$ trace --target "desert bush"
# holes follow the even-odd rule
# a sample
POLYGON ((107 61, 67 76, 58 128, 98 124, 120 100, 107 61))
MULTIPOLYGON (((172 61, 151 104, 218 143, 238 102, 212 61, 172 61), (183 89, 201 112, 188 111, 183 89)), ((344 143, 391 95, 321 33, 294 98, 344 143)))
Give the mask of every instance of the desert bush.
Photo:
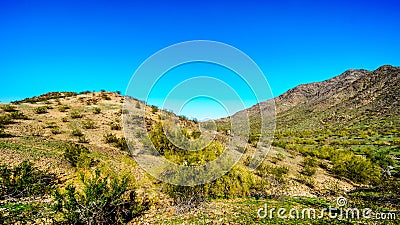
POLYGON ((379 149, 377 150, 369 149, 369 151, 366 151, 366 157, 373 163, 378 165, 382 168, 386 168, 385 169, 389 166, 391 166, 395 165, 395 160, 391 157, 390 156, 390 151, 388 150, 383 150, 379 149))
POLYGON ((90 120, 87 120, 82 122, 82 127, 85 129, 95 129, 96 127, 96 125, 94 121, 90 120))
POLYGON ((61 134, 62 133, 59 127, 53 127, 55 128, 51 128, 51 133, 56 135, 57 134, 61 134))
POLYGON ((283 154, 279 152, 279 154, 278 152, 276 156, 279 161, 281 161, 285 159, 285 155, 283 155, 283 154))
POLYGON ((151 111, 153 114, 157 112, 158 112, 158 107, 153 105, 151 107, 151 111))
POLYGON ((89 141, 87 140, 85 135, 81 135, 83 136, 79 136, 78 139, 78 143, 89 143, 89 141))
POLYGON ((303 160, 302 164, 305 168, 305 166, 315 167, 319 165, 319 163, 317 159, 313 157, 307 157, 303 160))
POLYGON ((83 185, 83 191, 78 191, 76 187, 69 185, 66 187, 64 192, 57 190, 54 195, 56 204, 54 205, 55 210, 61 213, 63 222, 69 224, 122 224, 128 222, 149 208, 149 205, 145 203, 139 203, 135 190, 128 187, 129 179, 125 176, 120 179, 118 178, 101 177, 100 173, 97 169, 92 177, 86 177, 82 175, 80 180, 83 185))
POLYGON ((248 170, 245 166, 241 165, 235 165, 229 172, 214 181, 209 184, 207 191, 207 196, 214 198, 222 197, 223 198, 230 198, 245 197, 250 195, 252 191, 256 186, 255 175, 248 170))
POLYGON ((9 114, 4 114, 6 115, 0 115, 0 127, 3 125, 5 125, 13 123, 12 118, 9 114))
POLYGON ((181 135, 181 131, 177 131, 171 133, 171 138, 173 138, 175 143, 180 143, 180 146, 185 146, 186 149, 182 149, 174 145, 165 134, 163 131, 163 125, 160 121, 154 125, 153 129, 149 133, 149 137, 153 145, 158 152, 176 163, 181 164, 186 164, 192 166, 202 164, 208 161, 216 159, 225 149, 225 148, 220 142, 216 141, 212 141, 206 148, 196 151, 189 151, 185 150, 189 148, 190 143, 185 139, 190 136, 188 132, 184 130, 181 130, 184 134, 185 138, 181 135))
POLYGON ((66 112, 69 108, 70 110, 70 107, 65 105, 61 105, 63 106, 58 107, 58 110, 61 112, 66 112))
POLYGON ((102 92, 101 97, 105 100, 111 100, 111 98, 107 95, 109 94, 103 93, 102 92))
POLYGON ((297 144, 312 145, 318 144, 317 143, 315 140, 307 139, 296 138, 295 141, 297 144))
POLYGON ((272 146, 279 147, 285 149, 287 144, 285 141, 281 140, 275 140, 272 142, 272 146))
POLYGON ((250 134, 248 141, 248 143, 252 145, 253 147, 257 147, 257 145, 261 136, 261 134, 250 134))
POLYGON ((1 105, 1 109, 6 112, 14 112, 18 111, 15 106, 8 104, 3 104, 5 105, 1 105))
POLYGON ((68 118, 66 117, 64 117, 60 120, 65 123, 66 122, 68 122, 68 118))
POLYGON ((46 128, 58 128, 58 124, 57 126, 56 122, 50 122, 46 123, 45 129, 46 128))
POLYGON ((122 126, 121 128, 121 125, 115 122, 111 122, 113 123, 110 123, 110 126, 111 130, 121 130, 122 126))
POLYGON ((311 188, 314 188, 315 184, 315 181, 313 177, 301 174, 297 174, 299 175, 296 175, 296 179, 298 182, 303 184, 311 188))
POLYGON ((100 114, 101 113, 101 109, 97 107, 93 108, 93 113, 96 114, 100 114))
POLYGON ((83 116, 83 114, 80 114, 82 113, 76 110, 74 110, 69 113, 71 114, 69 114, 72 119, 76 119, 84 117, 83 116))
POLYGON ((120 137, 119 139, 118 137, 118 142, 116 143, 115 144, 116 147, 122 150, 128 150, 128 147, 127 142, 125 138, 126 137, 120 137))
POLYGON ((15 112, 12 112, 9 114, 12 119, 18 119, 26 120, 30 119, 22 112, 18 111, 13 111, 15 112))
POLYGON ((55 174, 49 173, 47 171, 43 171, 35 167, 32 162, 24 161, 19 164, 15 166, 10 168, 6 165, 0 165, 0 199, 11 198, 9 197, 16 198, 34 196, 40 196, 51 192, 52 190, 58 182, 58 180, 55 174))
MULTIPOLYGON (((235 165, 229 172, 217 179, 209 183, 200 185, 190 186, 173 185, 166 182, 163 186, 163 192, 172 197, 178 213, 186 211, 200 205, 208 198, 233 198, 250 196, 256 185, 254 174, 250 172, 247 168, 242 165, 235 165)), ((199 174, 181 173, 168 173, 172 171, 167 171, 169 178, 173 176, 175 181, 189 185, 191 184, 185 181, 193 179, 193 176, 200 176, 205 175, 200 172, 199 174)), ((205 170, 204 173, 208 173, 205 170)))
POLYGON ((71 133, 72 135, 73 136, 80 137, 84 135, 80 129, 76 128, 74 129, 73 129, 71 133))
POLYGON ((325 145, 321 147, 317 146, 317 147, 308 147, 300 145, 288 145, 291 146, 289 149, 296 150, 298 151, 305 156, 316 157, 320 159, 330 159, 335 152, 333 147, 328 145, 325 145))
POLYGON ((84 146, 80 144, 70 143, 69 143, 62 147, 65 149, 63 154, 65 159, 69 162, 70 162, 73 167, 81 167, 90 166, 91 159, 89 158, 88 153, 89 155, 89 150, 84 146))
POLYGON ((114 145, 116 147, 122 150, 128 150, 128 146, 125 137, 117 137, 115 134, 107 133, 103 136, 106 143, 110 143, 114 145))
POLYGON ((163 187, 163 192, 167 194, 174 200, 175 210, 178 214, 194 208, 199 206, 200 205, 205 201, 206 197, 206 186, 208 185, 187 186, 173 185, 171 184, 165 183, 163 187))
POLYGON ((114 143, 118 141, 118 139, 115 134, 109 133, 107 133, 103 135, 104 139, 106 143, 114 143))
POLYGON ((301 172, 301 174, 308 176, 313 176, 316 172, 316 168, 309 165, 305 165, 307 166, 304 166, 301 172))
POLYGON ((197 139, 201 136, 201 132, 199 131, 194 131, 191 133, 191 137, 194 139, 197 139))
POLYGON ((0 138, 5 138, 13 136, 12 135, 5 132, 3 128, 0 127, 0 138))
POLYGON ((82 91, 77 94, 81 95, 85 94, 89 94, 92 92, 88 90, 85 91, 82 91))
POLYGON ((364 157, 355 155, 352 152, 342 151, 336 154, 332 159, 333 166, 332 171, 335 175, 348 178, 353 181, 360 183, 371 184, 375 184, 380 178, 381 169, 377 166, 372 164, 370 160, 369 160, 364 157))
POLYGON ((289 172, 289 168, 288 168, 284 166, 275 166, 275 167, 262 163, 256 170, 256 174, 264 178, 271 178, 278 182, 278 183, 282 183, 282 184, 286 182, 287 175, 289 172))
POLYGON ((41 107, 36 107, 34 110, 35 113, 38 114, 42 114, 47 113, 48 107, 46 106, 39 106, 41 107))

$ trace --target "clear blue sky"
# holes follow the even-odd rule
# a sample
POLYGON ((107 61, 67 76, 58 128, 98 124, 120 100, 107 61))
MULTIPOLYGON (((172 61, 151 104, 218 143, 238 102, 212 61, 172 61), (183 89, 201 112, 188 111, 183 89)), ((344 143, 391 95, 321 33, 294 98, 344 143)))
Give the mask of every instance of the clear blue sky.
POLYGON ((157 51, 170 45, 183 41, 203 39, 223 42, 242 50, 258 64, 265 74, 276 96, 299 84, 323 80, 337 75, 350 68, 374 69, 384 64, 400 65, 400 3, 393 1, 252 1, 243 4, 238 1, 159 1, 42 1, 0 1, 0 71, 2 86, 0 90, 0 101, 5 102, 41 94, 49 91, 118 90, 124 92, 132 74, 145 59, 157 51))

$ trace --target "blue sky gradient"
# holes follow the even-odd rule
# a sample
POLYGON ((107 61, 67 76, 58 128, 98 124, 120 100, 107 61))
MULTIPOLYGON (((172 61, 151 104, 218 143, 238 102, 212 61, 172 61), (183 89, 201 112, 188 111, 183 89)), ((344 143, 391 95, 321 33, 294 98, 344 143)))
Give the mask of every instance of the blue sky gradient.
POLYGON ((241 50, 252 58, 264 72, 274 94, 276 96, 299 84, 325 80, 352 68, 362 68, 372 70, 384 64, 400 65, 400 24, 400 3, 395 1, 254 1, 243 3, 232 1, 195 1, 189 2, 171 1, 44 1, 0 1, 0 73, 3 86, 0 90, 0 102, 6 102, 36 95, 51 91, 118 90, 124 92, 133 73, 144 60, 160 49, 179 42, 191 40, 213 40, 226 43, 241 50))

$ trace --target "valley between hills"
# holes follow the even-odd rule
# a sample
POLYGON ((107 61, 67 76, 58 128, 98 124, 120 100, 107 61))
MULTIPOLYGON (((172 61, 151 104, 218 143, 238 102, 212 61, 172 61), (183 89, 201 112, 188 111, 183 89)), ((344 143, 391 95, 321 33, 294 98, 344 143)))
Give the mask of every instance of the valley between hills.
POLYGON ((232 170, 209 184, 191 187, 181 187, 162 183, 145 172, 132 158, 129 146, 140 148, 149 144, 143 137, 148 134, 153 145, 162 155, 178 164, 197 166, 214 159, 224 151, 230 135, 230 118, 216 120, 217 133, 210 145, 198 152, 187 152, 172 145, 163 132, 162 124, 166 113, 179 121, 187 138, 195 140, 199 135, 199 122, 166 112, 136 99, 124 96, 119 92, 53 92, 1 105, 0 120, 0 224, 215 224, 398 224, 400 197, 400 67, 385 65, 373 71, 361 70, 349 70, 329 80, 300 85, 269 101, 260 103, 246 110, 250 119, 250 133, 246 147, 236 149, 244 155, 232 170), (338 207, 337 198, 345 198, 347 208, 369 208, 373 211, 398 216, 384 220, 360 218, 348 218, 332 219, 327 214, 321 219, 260 218, 257 211, 266 205, 271 208, 312 208, 338 207), (276 128, 268 155, 256 170, 248 170, 249 157, 257 148, 262 124, 260 113, 271 109, 271 100, 276 105, 276 128), (123 103, 128 100, 134 102, 135 107, 146 112, 142 120, 146 123, 147 134, 140 133, 134 134, 134 140, 127 140, 124 136, 122 117, 131 113, 123 109, 123 103))

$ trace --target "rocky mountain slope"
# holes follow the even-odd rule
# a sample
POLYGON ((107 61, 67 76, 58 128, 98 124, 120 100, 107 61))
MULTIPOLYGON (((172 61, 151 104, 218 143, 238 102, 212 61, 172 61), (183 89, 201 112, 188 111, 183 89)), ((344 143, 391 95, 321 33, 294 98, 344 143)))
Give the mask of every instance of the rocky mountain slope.
MULTIPOLYGON (((400 108, 400 68, 387 65, 379 68, 373 71, 361 70, 349 70, 336 77, 320 82, 300 85, 275 98, 277 114, 277 128, 304 129, 317 129, 355 125, 362 123, 368 123, 375 122, 377 118, 391 118, 394 120, 399 120, 400 108)), ((258 104, 249 109, 252 112, 257 112, 258 104)), ((268 103, 260 103, 261 110, 268 103)))

